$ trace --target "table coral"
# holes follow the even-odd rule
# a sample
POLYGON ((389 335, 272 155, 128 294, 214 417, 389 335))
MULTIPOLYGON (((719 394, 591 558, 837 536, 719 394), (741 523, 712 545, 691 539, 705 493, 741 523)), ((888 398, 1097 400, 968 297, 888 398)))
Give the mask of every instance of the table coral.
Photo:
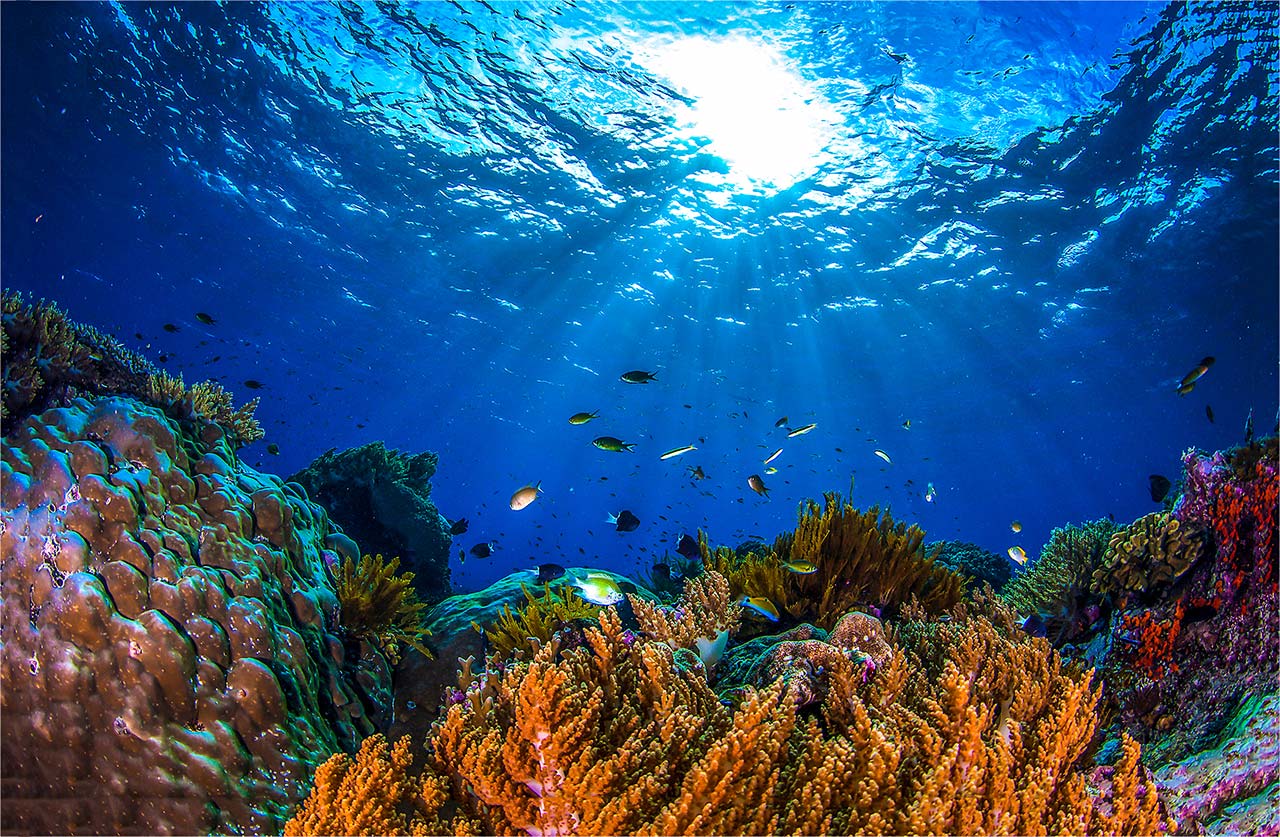
POLYGON ((336 600, 322 554, 322 538, 329 525, 323 511, 287 484, 246 467, 214 424, 194 430, 131 398, 82 399, 27 419, 4 438, 0 453, 0 546, 3 602, 0 772, 5 788, 0 820, 5 831, 188 833, 276 830, 308 786, 314 766, 342 747, 354 747, 375 729, 371 715, 389 699, 390 671, 371 647, 343 643, 337 635, 336 600))

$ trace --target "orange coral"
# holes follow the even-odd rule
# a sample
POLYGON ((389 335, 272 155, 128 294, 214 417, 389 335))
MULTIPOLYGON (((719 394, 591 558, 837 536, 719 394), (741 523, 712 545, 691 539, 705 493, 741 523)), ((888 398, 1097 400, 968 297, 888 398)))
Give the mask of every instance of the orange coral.
POLYGON ((705 664, 712 666, 719 660, 729 636, 735 632, 741 620, 741 608, 731 599, 729 581, 718 572, 710 571, 697 578, 686 580, 681 596, 674 606, 661 606, 634 595, 628 597, 643 633, 674 648, 696 649, 705 664))
POLYGON ((1121 614, 1121 629, 1136 645, 1133 657, 1134 668, 1157 680, 1169 673, 1179 672, 1178 664, 1172 660, 1172 652, 1179 635, 1185 610, 1185 602, 1179 599, 1172 617, 1167 620, 1158 620, 1153 612, 1148 610, 1135 614, 1121 614))

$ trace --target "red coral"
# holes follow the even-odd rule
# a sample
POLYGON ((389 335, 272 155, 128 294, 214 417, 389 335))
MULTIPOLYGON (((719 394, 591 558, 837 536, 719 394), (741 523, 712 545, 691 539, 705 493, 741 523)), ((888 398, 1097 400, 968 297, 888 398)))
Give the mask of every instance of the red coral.
POLYGON ((1177 673, 1180 667, 1172 659, 1172 653, 1181 630, 1185 608, 1184 603, 1179 600, 1172 618, 1159 621, 1150 609, 1137 614, 1126 614, 1121 617, 1121 630, 1136 643, 1133 666, 1154 679, 1159 679, 1169 673, 1177 673))

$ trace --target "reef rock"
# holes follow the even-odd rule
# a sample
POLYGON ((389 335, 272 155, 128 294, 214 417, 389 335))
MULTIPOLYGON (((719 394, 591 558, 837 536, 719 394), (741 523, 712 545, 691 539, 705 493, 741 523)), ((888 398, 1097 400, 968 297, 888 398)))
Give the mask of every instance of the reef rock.
POLYGON ((972 589, 985 581, 991 584, 998 593, 1012 577, 1012 563, 1005 557, 991 552, 975 544, 953 540, 930 544, 925 547, 926 555, 939 548, 937 562, 969 576, 968 587, 972 589))
POLYGON ((315 767, 341 748, 352 750, 377 728, 370 716, 389 695, 389 674, 380 656, 339 639, 335 597, 321 541, 330 527, 324 512, 294 487, 240 464, 222 428, 179 423, 131 398, 109 397, 92 401, 82 398, 25 420, 3 439, 0 462, 0 544, 3 601, 0 760, 5 799, 0 818, 4 831, 116 833, 277 832, 308 788, 315 767))
POLYGON ((449 562, 450 539, 449 524, 430 499, 430 480, 437 468, 438 456, 430 451, 411 455, 390 449, 379 441, 339 452, 330 449, 289 479, 300 484, 366 553, 400 557, 402 569, 415 573, 414 587, 423 602, 439 602, 451 593, 449 562))

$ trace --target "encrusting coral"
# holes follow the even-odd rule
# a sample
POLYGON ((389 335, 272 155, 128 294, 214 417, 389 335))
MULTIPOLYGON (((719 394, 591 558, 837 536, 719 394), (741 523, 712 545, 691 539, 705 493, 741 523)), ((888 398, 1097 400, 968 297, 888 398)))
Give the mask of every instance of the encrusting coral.
POLYGON ((1192 523, 1183 523, 1166 512, 1156 512, 1143 517, 1113 534, 1099 566, 1092 573, 1089 590, 1098 594, 1148 591, 1180 579, 1204 553, 1205 539, 1204 528, 1192 523))
POLYGON ((413 572, 398 574, 399 558, 384 561, 382 554, 374 556, 365 555, 358 562, 349 557, 343 559, 336 582, 335 592, 338 599, 341 626, 355 637, 375 642, 393 665, 399 661, 402 642, 428 657, 432 656, 423 641, 430 634, 421 623, 426 605, 418 599, 412 585, 413 572))
POLYGON ((498 617, 487 629, 473 621, 471 626, 483 633, 488 644, 487 654, 500 660, 510 658, 518 652, 523 655, 531 654, 538 644, 548 642, 556 631, 577 619, 593 619, 598 613, 599 608, 574 595, 560 596, 545 584, 541 597, 534 594, 522 583, 521 588, 526 600, 525 604, 514 610, 505 603, 498 617))
POLYGON ((357 776, 344 756, 318 776, 314 795, 288 827, 288 833, 406 833, 571 834, 832 833, 1153 834, 1167 830, 1154 789, 1138 764, 1138 746, 1126 739, 1106 796, 1094 798, 1082 758, 1097 725, 1094 709, 1099 691, 1089 676, 1067 669, 1047 643, 1013 629, 1013 614, 994 608, 988 616, 960 607, 941 620, 905 628, 886 663, 878 668, 850 667, 836 674, 817 715, 801 716, 781 681, 745 693, 734 709, 721 702, 699 669, 680 666, 667 644, 629 633, 612 610, 602 610, 599 629, 587 628, 583 644, 565 649, 556 636, 529 660, 483 674, 457 693, 427 741, 427 764, 412 776, 404 753, 387 755, 385 741, 369 745, 384 776, 375 782, 372 768, 357 776))

